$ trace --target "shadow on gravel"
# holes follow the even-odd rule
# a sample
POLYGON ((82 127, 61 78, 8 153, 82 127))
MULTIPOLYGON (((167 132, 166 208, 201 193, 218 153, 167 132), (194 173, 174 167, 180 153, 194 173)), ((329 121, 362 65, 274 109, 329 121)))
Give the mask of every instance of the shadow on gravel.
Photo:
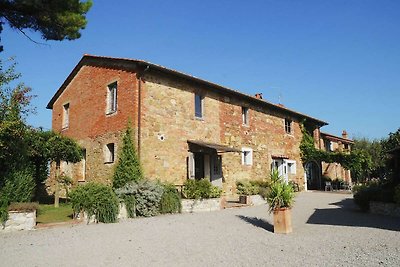
POLYGON ((364 227, 382 229, 396 231, 400 231, 400 223, 398 219, 393 217, 364 213, 357 209, 352 199, 345 199, 341 201, 334 203, 330 203, 329 205, 337 206, 340 208, 324 209, 315 209, 314 213, 311 215, 307 221, 308 224, 333 225, 339 226, 343 226, 364 227))
POLYGON ((262 219, 255 217, 249 217, 241 215, 236 215, 237 217, 246 222, 253 225, 254 226, 258 227, 273 233, 273 225, 266 221, 262 219))

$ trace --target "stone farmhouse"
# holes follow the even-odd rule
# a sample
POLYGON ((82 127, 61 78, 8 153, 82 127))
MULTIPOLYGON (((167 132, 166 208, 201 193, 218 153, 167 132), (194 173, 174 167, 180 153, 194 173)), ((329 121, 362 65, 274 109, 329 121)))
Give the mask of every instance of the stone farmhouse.
MULTIPOLYGON (((309 174, 307 178, 308 189, 323 189, 325 185, 323 179, 320 179, 319 175, 309 175, 314 171, 311 169, 316 167, 316 172, 321 173, 323 176, 331 178, 333 180, 342 180, 350 184, 351 182, 351 175, 350 170, 345 169, 338 163, 332 163, 322 162, 319 164, 314 164, 310 162, 306 164, 306 168, 309 168, 307 172, 309 174)), ((326 133, 322 132, 319 133, 320 136, 318 144, 318 148, 330 152, 337 152, 350 153, 351 149, 351 145, 355 143, 348 138, 348 133, 344 130, 341 137, 326 133)))
MULTIPOLYGON (((314 137, 316 147, 320 147, 324 140, 331 140, 344 148, 351 144, 351 140, 321 133, 320 128, 328 123, 323 121, 262 99, 262 95, 251 96, 189 75, 141 60, 84 55, 49 102, 47 108, 52 110, 52 129, 75 139, 84 149, 84 158, 81 163, 74 164, 62 163, 61 170, 78 182, 93 181, 110 183, 125 129, 130 121, 133 129, 137 151, 147 178, 171 182, 178 186, 183 184, 186 179, 196 179, 207 178, 215 185, 223 187, 227 194, 234 193, 236 180, 245 179, 264 179, 268 177, 272 167, 276 167, 285 180, 296 182, 301 189, 307 188, 307 182, 321 181, 322 168, 319 162, 302 165, 299 146, 302 137, 301 122, 314 137)), ((344 178, 350 176, 340 174, 344 178)))

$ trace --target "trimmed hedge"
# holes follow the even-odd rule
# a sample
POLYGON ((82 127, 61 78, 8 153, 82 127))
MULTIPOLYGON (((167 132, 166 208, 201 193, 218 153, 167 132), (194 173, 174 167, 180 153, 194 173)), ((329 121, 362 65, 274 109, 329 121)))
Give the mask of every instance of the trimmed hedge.
POLYGON ((192 199, 198 199, 217 198, 221 196, 222 192, 222 191, 219 187, 215 186, 212 185, 207 179, 203 179, 199 180, 188 179, 184 184, 184 186, 183 193, 185 198, 192 199))

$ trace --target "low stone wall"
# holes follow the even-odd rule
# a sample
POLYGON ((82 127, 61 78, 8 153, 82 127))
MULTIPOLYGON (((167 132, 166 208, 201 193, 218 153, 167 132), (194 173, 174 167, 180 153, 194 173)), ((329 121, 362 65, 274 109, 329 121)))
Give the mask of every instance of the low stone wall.
POLYGON ((3 224, 2 230, 7 231, 31 230, 34 230, 36 225, 36 210, 34 211, 28 211, 24 212, 18 211, 9 211, 8 216, 9 216, 7 221, 3 224))
POLYGON ((251 204, 257 206, 266 204, 266 200, 264 200, 264 198, 262 196, 258 195, 251 195, 250 198, 251 204))
POLYGON ((199 200, 189 199, 182 199, 182 213, 189 213, 204 212, 221 210, 221 199, 219 198, 214 198, 212 199, 203 199, 199 200))
POLYGON ((399 206, 394 203, 388 203, 371 201, 370 204, 370 212, 374 214, 386 215, 389 216, 400 217, 400 206, 399 206))

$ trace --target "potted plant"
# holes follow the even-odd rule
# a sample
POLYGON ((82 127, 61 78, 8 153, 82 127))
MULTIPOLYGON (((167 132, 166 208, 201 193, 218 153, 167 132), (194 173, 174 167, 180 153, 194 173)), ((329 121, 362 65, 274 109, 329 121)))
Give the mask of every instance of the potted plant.
POLYGON ((291 215, 291 207, 293 206, 295 193, 292 186, 284 181, 279 175, 278 170, 271 170, 271 183, 270 190, 267 195, 266 199, 269 206, 269 212, 274 214, 274 233, 281 233, 286 234, 292 232, 291 215))

